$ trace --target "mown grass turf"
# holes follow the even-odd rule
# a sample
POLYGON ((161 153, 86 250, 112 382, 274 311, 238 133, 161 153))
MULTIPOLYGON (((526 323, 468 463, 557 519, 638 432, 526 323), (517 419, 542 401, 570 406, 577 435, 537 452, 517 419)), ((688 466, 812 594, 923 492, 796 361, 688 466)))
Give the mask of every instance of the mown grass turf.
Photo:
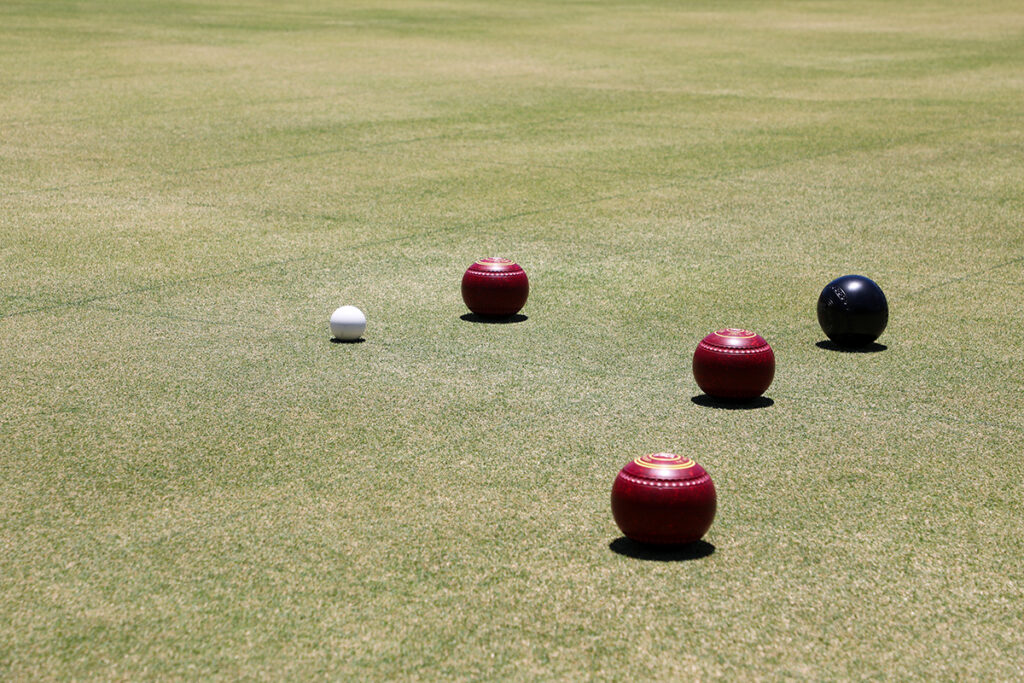
POLYGON ((1014 678, 1024 675, 1024 581, 1021 340, 1024 218, 1024 13, 1013 2, 961 3, 261 2, 153 2, 4 2, 0 11, 0 666, 4 678, 295 677, 441 678, 1014 678), (616 472, 629 458, 658 449, 693 455, 713 474, 721 502, 708 557, 670 562, 621 555, 607 497, 616 472), (767 408, 728 411, 696 404, 689 357, 701 336, 726 324, 754 328, 774 345, 779 365, 767 408), (873 276, 889 294, 891 319, 880 353, 846 354, 822 349, 813 306, 822 285, 847 271, 873 276), (526 267, 533 287, 523 323, 494 326, 465 322, 457 285, 464 267, 482 255, 510 255, 526 267), (326 316, 340 303, 358 304, 370 318, 364 344, 330 344, 326 316))

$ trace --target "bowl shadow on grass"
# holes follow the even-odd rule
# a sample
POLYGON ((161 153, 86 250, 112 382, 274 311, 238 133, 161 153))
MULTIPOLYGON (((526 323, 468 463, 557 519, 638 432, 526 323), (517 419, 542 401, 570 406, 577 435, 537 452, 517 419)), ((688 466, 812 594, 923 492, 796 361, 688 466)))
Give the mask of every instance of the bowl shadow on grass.
POLYGON ((345 345, 354 344, 360 344, 366 341, 364 338, 361 337, 356 339, 350 340, 344 340, 336 338, 331 338, 330 341, 333 344, 345 345))
POLYGON ((669 546, 657 546, 640 543, 623 536, 609 543, 609 549, 614 553, 635 559, 647 561, 670 562, 678 562, 702 559, 709 556, 715 552, 716 547, 707 541, 701 540, 686 544, 669 546))
POLYGON ((753 399, 722 399, 713 397, 706 394, 701 394, 691 398, 692 402, 699 406, 717 409, 732 410, 750 410, 770 407, 774 405, 774 400, 763 395, 753 399))
POLYGON ((521 314, 516 314, 509 316, 485 316, 474 313, 468 313, 460 316, 461 320, 474 323, 491 324, 506 324, 519 323, 528 320, 528 316, 521 314))
POLYGON ((886 351, 888 348, 886 345, 875 342, 863 347, 855 347, 853 348, 843 347, 830 340, 823 340, 814 344, 819 348, 831 351, 846 353, 874 353, 886 351))

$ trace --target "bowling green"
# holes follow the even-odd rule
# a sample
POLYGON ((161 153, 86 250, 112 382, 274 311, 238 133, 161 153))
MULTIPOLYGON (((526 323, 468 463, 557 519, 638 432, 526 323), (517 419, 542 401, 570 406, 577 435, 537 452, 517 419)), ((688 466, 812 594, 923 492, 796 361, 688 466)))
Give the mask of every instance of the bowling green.
POLYGON ((36 679, 662 679, 1016 679, 1024 676, 1024 393, 1021 289, 1024 285, 1024 9, 1019 2, 795 2, 328 0, 8 0, 0 4, 0 679, 36 679), (694 458, 713 477, 719 512, 701 547, 659 554, 625 543, 610 514, 610 485, 626 461, 663 450, 694 458), (751 329, 773 345, 778 369, 764 401, 736 410, 701 399, 690 369, 696 343, 723 326, 751 329), (825 282, 851 272, 876 279, 891 303, 890 325, 869 353, 842 353, 823 345, 814 305, 825 282), (531 278, 524 318, 501 325, 462 319, 461 274, 483 256, 515 258, 531 278), (369 318, 363 343, 331 343, 327 316, 343 304, 357 305, 369 318))

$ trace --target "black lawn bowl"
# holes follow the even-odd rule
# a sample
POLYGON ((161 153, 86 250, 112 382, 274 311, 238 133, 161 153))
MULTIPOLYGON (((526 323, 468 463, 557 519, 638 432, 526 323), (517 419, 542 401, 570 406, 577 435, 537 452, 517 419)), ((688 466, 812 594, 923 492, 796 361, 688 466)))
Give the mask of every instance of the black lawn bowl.
POLYGON ((860 348, 870 345, 883 333, 888 321, 888 304, 883 291, 872 279, 858 275, 847 275, 831 281, 823 290, 818 300, 817 307, 818 320, 825 334, 837 345, 844 348, 860 348))

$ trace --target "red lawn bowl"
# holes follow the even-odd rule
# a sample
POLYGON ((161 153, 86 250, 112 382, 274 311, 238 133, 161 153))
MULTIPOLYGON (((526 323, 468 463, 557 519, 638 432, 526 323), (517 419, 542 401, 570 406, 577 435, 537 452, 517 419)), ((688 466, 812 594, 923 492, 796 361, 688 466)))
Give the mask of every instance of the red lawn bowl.
POLYGON ((700 389, 709 396, 720 399, 749 400, 759 397, 767 390, 773 379, 775 371, 775 358, 772 349, 764 338, 748 330, 733 328, 726 328, 707 335, 698 345, 693 358, 693 374, 700 389))
POLYGON ((613 484, 611 502, 613 517, 624 535, 635 541, 655 545, 674 545, 692 543, 702 538, 711 526, 716 512, 717 498, 714 484, 705 470, 691 458, 669 453, 656 453, 635 459, 622 468, 613 484))
POLYGON ((510 317, 519 312, 525 304, 529 293, 529 283, 525 272, 515 261, 498 257, 489 257, 478 260, 467 269, 463 277, 461 288, 463 299, 470 311, 480 316, 499 317, 510 317))

